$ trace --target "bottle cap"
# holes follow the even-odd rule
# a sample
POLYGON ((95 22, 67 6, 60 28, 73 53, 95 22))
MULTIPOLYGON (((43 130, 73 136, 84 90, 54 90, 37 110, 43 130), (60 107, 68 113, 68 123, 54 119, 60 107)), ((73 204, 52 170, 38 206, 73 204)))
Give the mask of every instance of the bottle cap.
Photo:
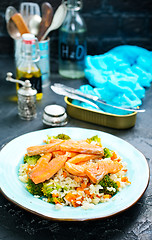
POLYGON ((67 124, 67 115, 64 107, 54 104, 56 105, 49 105, 44 108, 43 119, 42 118, 43 123, 49 126, 63 126, 67 124))
POLYGON ((82 0, 78 0, 74 1, 63 0, 64 3, 67 8, 68 9, 72 9, 76 11, 80 11, 78 10, 82 9, 82 0))
POLYGON ((23 42, 25 42, 27 44, 33 44, 35 41, 35 36, 33 34, 29 33, 26 33, 22 35, 23 42))

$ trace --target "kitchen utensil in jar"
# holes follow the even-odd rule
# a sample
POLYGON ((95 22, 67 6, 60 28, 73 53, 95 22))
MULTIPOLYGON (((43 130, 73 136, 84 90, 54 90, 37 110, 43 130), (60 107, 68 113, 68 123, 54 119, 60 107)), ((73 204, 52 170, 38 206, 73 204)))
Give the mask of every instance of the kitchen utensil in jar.
POLYGON ((16 39, 21 38, 22 34, 26 33, 30 33, 30 32, 23 18, 20 13, 15 13, 10 19, 8 23, 7 24, 7 30, 10 36, 14 39, 16 39))
POLYGON ((41 16, 39 15, 41 15, 40 13, 40 9, 38 4, 33 2, 22 2, 20 5, 20 12, 24 19, 28 27, 29 27, 29 22, 32 16, 37 15, 41 16))
POLYGON ((16 13, 17 13, 17 10, 12 6, 10 6, 6 8, 5 15, 5 19, 6 23, 8 23, 11 17, 16 13))
POLYGON ((38 15, 33 15, 30 20, 29 23, 29 27, 30 33, 34 34, 36 37, 39 31, 39 27, 42 20, 42 18, 38 15))
POLYGON ((46 31, 41 39, 42 40, 46 39, 46 38, 50 32, 59 28, 62 24, 64 20, 67 13, 67 8, 65 4, 66 3, 62 3, 57 9, 55 12, 55 14, 54 14, 52 22, 50 26, 46 31))
POLYGON ((44 34, 50 25, 51 25, 53 17, 53 9, 50 3, 46 2, 45 1, 42 5, 42 20, 39 26, 39 31, 37 37, 40 42, 44 34))

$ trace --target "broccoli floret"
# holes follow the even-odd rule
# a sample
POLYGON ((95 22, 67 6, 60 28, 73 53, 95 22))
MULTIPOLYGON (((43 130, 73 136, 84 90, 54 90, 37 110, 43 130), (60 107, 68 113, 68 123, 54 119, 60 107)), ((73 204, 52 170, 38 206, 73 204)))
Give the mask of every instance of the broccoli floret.
POLYGON ((53 138, 58 139, 67 140, 71 139, 68 135, 64 134, 59 134, 53 138))
POLYGON ((36 184, 30 179, 29 178, 26 186, 26 187, 31 194, 33 195, 37 195, 42 196, 43 194, 42 190, 43 184, 43 183, 36 184))
POLYGON ((117 183, 112 180, 109 176, 110 175, 105 175, 104 177, 99 183, 103 188, 104 189, 100 189, 100 193, 109 194, 112 196, 116 194, 118 191, 118 187, 117 183), (112 191, 114 190, 110 191, 106 188, 109 187, 109 188, 112 187, 116 189, 116 191, 112 191))
POLYGON ((65 202, 63 198, 53 197, 48 197, 48 202, 51 203, 55 204, 60 203, 58 204, 63 203, 65 202))
POLYGON ((36 155, 32 156, 25 155, 24 158, 24 163, 27 163, 31 165, 35 165, 38 160, 41 156, 40 155, 36 155))
POLYGON ((54 204, 55 204, 54 199, 54 198, 50 196, 49 198, 48 196, 48 202, 54 204))
POLYGON ((47 197, 48 198, 48 202, 51 203, 55 204, 56 203, 62 203, 64 202, 63 198, 61 198, 53 196, 52 191, 55 189, 59 190, 59 189, 63 188, 58 184, 56 182, 55 186, 54 184, 49 182, 45 182, 44 184, 43 182, 42 192, 43 190, 43 195, 47 197))
POLYGON ((89 143, 94 142, 98 144, 99 145, 101 145, 101 138, 97 137, 99 136, 97 135, 94 136, 90 138, 87 138, 87 140, 89 143))
POLYGON ((49 197, 53 196, 52 195, 52 191, 54 190, 53 185, 53 183, 46 182, 44 183, 43 184, 42 191, 44 196, 49 197))
POLYGON ((104 158, 111 158, 113 154, 113 151, 107 148, 104 148, 104 158))
POLYGON ((46 145, 47 144, 51 142, 49 141, 52 139, 58 139, 67 140, 71 139, 68 135, 64 134, 59 134, 56 136, 49 136, 48 134, 47 139, 48 140, 45 140, 46 145))
POLYGON ((61 184, 60 186, 58 183, 55 183, 47 181, 44 183, 43 184, 43 185, 42 189, 44 196, 49 197, 53 196, 52 195, 52 191, 56 189, 57 190, 63 191, 62 190, 61 184))

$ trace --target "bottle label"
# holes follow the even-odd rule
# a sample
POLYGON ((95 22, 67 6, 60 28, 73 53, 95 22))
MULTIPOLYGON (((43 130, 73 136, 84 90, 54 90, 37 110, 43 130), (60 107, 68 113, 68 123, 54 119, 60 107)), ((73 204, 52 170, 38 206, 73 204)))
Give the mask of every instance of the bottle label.
MULTIPOLYGON (((38 77, 33 77, 28 79, 30 80, 30 81, 32 85, 32 87, 36 89, 37 91, 37 93, 42 93, 42 81, 41 77, 36 78, 38 77)), ((19 79, 25 81, 27 78, 23 78, 19 79)))
POLYGON ((68 45, 64 43, 61 43, 60 50, 60 55, 62 60, 80 61, 84 60, 84 58, 86 54, 86 49, 85 45, 68 45))

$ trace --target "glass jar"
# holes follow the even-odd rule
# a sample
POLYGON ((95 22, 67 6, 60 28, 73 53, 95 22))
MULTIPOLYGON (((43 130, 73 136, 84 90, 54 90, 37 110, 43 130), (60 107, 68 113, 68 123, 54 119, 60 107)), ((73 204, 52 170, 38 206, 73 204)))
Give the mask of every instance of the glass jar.
POLYGON ((81 10, 82 6, 82 2, 77 0, 68 0, 65 3, 67 7, 67 14, 65 19, 60 29, 59 30, 59 74, 63 76, 63 77, 75 79, 78 78, 82 78, 84 77, 85 57, 87 53, 87 49, 86 32, 87 32, 86 25, 82 17, 79 12, 81 10))

